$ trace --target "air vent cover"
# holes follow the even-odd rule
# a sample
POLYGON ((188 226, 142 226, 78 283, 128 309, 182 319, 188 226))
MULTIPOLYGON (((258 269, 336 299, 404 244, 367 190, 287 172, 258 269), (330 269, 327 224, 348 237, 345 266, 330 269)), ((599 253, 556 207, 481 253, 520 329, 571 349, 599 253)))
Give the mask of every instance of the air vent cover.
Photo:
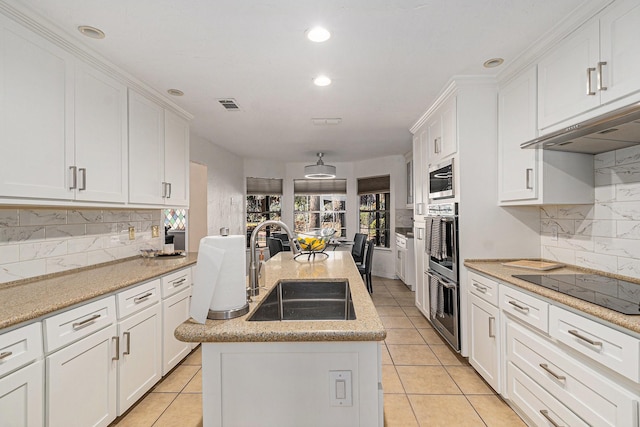
POLYGON ((235 99, 231 98, 226 98, 224 99, 218 99, 218 102, 228 111, 240 111, 240 108, 237 103, 235 99))

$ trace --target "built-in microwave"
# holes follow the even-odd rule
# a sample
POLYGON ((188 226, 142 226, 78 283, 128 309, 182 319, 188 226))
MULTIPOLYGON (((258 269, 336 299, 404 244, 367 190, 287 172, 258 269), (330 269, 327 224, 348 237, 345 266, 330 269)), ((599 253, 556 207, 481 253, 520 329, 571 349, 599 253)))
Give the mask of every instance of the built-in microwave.
POLYGON ((440 164, 433 168, 429 169, 429 198, 432 199, 454 198, 454 161, 452 159, 444 163, 440 164))

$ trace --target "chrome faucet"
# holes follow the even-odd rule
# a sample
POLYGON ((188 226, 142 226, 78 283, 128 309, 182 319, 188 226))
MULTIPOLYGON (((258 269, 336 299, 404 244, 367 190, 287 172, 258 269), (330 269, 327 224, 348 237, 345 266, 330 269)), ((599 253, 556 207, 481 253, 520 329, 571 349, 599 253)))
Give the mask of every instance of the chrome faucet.
POLYGON ((256 264, 256 251, 257 253, 256 241, 257 235, 259 231, 266 226, 271 225, 276 225, 282 228, 286 233, 289 239, 291 251, 292 251, 294 255, 300 253, 299 245, 294 235, 285 223, 275 220, 267 220, 257 225, 251 234, 250 243, 250 257, 249 280, 249 292, 248 296, 251 297, 259 295, 258 274, 256 264))

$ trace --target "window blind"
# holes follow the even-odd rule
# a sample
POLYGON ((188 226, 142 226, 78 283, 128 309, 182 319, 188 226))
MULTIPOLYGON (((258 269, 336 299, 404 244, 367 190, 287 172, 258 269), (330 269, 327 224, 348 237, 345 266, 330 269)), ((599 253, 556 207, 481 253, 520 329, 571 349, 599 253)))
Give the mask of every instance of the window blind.
POLYGON ((319 180, 317 179, 298 179, 294 181, 294 193, 297 195, 310 195, 333 194, 347 194, 347 179, 341 179, 319 180))
POLYGON ((366 194, 379 193, 390 193, 390 178, 389 174, 384 176, 380 176, 363 178, 358 178, 357 183, 358 191, 358 195, 366 194))
POLYGON ((247 195, 283 195, 283 180, 279 179, 263 178, 247 177, 247 195))

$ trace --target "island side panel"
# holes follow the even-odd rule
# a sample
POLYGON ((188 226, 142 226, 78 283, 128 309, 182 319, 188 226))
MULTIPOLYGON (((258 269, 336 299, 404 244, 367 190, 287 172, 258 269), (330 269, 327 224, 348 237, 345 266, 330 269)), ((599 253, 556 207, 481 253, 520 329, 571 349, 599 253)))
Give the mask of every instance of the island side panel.
POLYGON ((377 341, 348 342, 279 342, 257 343, 203 343, 203 427, 225 427, 243 425, 253 425, 287 427, 312 426, 382 426, 381 369, 380 345, 377 341), (351 376, 351 406, 332 405, 331 398, 335 386, 330 379, 330 371, 348 371, 351 376))

